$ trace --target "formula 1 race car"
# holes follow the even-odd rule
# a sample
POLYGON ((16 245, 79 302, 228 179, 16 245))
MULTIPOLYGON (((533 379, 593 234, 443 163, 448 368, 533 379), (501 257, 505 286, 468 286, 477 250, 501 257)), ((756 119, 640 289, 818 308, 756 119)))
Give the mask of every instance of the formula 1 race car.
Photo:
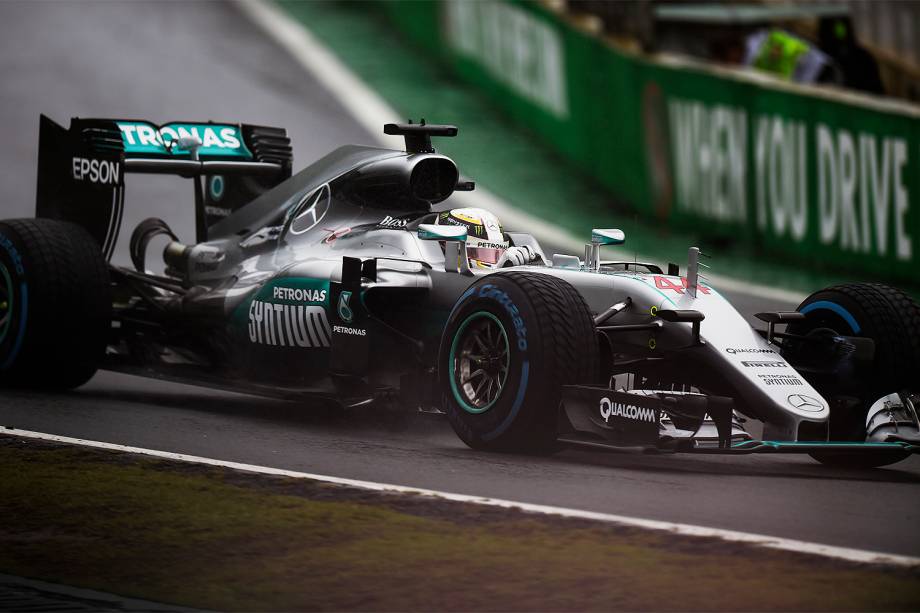
POLYGON ((691 247, 685 274, 676 266, 602 260, 601 248, 626 240, 619 229, 594 229, 583 255, 546 255, 533 235, 505 230, 487 210, 451 207, 451 194, 474 189, 449 158, 435 152, 430 138, 456 136, 455 126, 388 123, 384 133, 405 136, 406 151, 345 145, 291 177, 291 146, 285 130, 251 125, 73 119, 69 129, 41 117, 37 218, 0 221, 0 384, 65 389, 81 385, 102 369, 269 396, 443 411, 461 440, 476 449, 547 453, 566 444, 704 453, 809 453, 823 463, 874 466, 896 462, 920 450, 919 406, 920 306, 901 291, 874 283, 841 285, 814 293, 794 312, 758 313, 766 328, 755 331, 721 294, 698 276, 699 250, 691 247), (162 219, 140 222, 129 240, 133 269, 109 264, 120 228, 126 173, 168 173, 193 180, 197 242, 184 245, 162 219), (146 253, 154 238, 165 243, 161 273, 148 270, 146 253), (764 422, 763 437, 753 438, 745 428, 750 419, 764 422))

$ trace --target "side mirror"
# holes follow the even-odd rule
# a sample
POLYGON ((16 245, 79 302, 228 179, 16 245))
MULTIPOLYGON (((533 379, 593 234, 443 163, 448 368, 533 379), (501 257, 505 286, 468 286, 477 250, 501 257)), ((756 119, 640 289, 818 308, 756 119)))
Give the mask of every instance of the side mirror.
POLYGON ((619 245, 625 243, 625 235, 623 231, 619 229, 592 229, 591 242, 585 245, 585 267, 589 270, 597 272, 600 268, 600 247, 608 245, 619 245))
POLYGON ((555 268, 564 268, 579 269, 581 266, 581 262, 577 256, 562 254, 553 254, 552 261, 552 266, 555 268))
POLYGON ((418 237, 422 240, 450 241, 457 242, 465 242, 467 237, 467 230, 464 226, 425 224, 420 224, 418 228, 418 237))
POLYGON ((619 245, 625 243, 625 233, 619 229, 592 229, 591 242, 597 244, 604 246, 609 245, 619 245))
POLYGON ((420 240, 445 241, 444 253, 445 259, 445 272, 458 272, 462 274, 471 274, 465 251, 465 243, 467 235, 466 227, 461 226, 426 224, 420 224, 418 228, 418 236, 420 240))

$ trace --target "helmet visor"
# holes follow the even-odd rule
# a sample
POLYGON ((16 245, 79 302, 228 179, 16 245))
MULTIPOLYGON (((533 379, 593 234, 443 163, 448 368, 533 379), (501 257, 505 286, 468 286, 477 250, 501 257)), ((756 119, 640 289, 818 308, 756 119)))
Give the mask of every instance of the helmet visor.
POLYGON ((467 255, 469 259, 476 260, 489 264, 496 264, 499 260, 504 249, 478 247, 467 247, 467 255))

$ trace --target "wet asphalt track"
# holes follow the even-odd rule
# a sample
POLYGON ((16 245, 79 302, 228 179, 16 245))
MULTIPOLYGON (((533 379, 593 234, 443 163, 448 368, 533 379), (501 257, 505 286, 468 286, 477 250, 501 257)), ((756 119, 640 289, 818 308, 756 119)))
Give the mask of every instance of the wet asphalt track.
MULTIPOLYGON (((920 555, 920 457, 886 469, 858 471, 829 470, 804 457, 647 456, 632 453, 567 451, 547 459, 475 453, 463 446, 443 419, 429 416, 382 417, 367 409, 340 415, 287 403, 102 372, 83 389, 64 395, 0 392, 0 424, 11 427, 331 475, 696 524, 910 555, 920 555)), ((44 112, 63 124, 72 116, 138 117, 162 122, 173 119, 226 119, 285 126, 293 137, 297 169, 344 142, 371 142, 328 94, 244 19, 232 5, 205 3, 5 3, 0 3, 0 121, 4 136, 0 150, 0 218, 30 215, 33 210, 39 112, 44 112)), ((187 240, 193 235, 190 186, 175 178, 132 176, 129 181, 125 219, 119 253, 126 262, 126 239, 135 223, 151 215, 163 217, 187 240)), ((725 292, 746 315, 758 310, 789 308, 793 306, 725 292)))

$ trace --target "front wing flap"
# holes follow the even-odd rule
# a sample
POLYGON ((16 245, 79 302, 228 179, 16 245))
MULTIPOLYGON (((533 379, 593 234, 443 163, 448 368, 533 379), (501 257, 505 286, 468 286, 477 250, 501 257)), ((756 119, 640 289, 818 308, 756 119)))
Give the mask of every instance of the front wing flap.
POLYGON ((559 419, 559 440, 564 443, 615 448, 634 447, 667 451, 714 454, 745 455, 757 453, 790 454, 824 453, 873 454, 899 452, 920 453, 920 446, 911 442, 891 440, 885 442, 785 441, 770 441, 754 440, 732 441, 732 402, 730 398, 698 395, 691 397, 670 396, 665 392, 649 395, 641 395, 600 387, 571 385, 563 387, 562 402, 559 419), (695 419, 701 423, 707 416, 714 421, 719 432, 718 448, 690 438, 675 447, 672 443, 664 447, 660 444, 659 425, 663 414, 681 419, 686 423, 695 419))

